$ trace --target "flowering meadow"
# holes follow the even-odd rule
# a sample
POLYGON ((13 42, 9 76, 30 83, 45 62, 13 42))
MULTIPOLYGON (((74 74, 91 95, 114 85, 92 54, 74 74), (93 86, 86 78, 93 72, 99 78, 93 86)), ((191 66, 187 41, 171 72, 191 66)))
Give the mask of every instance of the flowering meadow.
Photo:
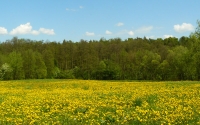
POLYGON ((148 124, 152 125, 189 124, 200 124, 200 83, 187 81, 173 82, 144 82, 122 81, 104 81, 82 80, 21 80, 17 81, 0 81, 0 124, 6 124, 11 125, 15 124, 20 125, 91 125, 119 125, 123 124, 128 125, 130 124, 135 125, 144 125, 148 124))

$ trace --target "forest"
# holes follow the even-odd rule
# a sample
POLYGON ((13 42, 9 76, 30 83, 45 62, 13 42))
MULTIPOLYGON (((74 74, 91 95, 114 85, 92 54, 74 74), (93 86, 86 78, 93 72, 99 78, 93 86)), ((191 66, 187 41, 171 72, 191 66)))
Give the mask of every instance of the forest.
POLYGON ((0 79, 3 80, 36 79, 79 79, 111 80, 200 80, 200 21, 197 21, 197 27, 195 31, 188 36, 183 36, 180 38, 171 37, 163 39, 163 38, 152 39, 144 37, 145 38, 128 38, 124 40, 118 38, 108 39, 102 38, 99 40, 91 40, 87 41, 82 39, 78 42, 63 40, 62 42, 50 41, 39 41, 27 39, 19 39, 14 36, 11 40, 7 40, 0 43, 0 79))

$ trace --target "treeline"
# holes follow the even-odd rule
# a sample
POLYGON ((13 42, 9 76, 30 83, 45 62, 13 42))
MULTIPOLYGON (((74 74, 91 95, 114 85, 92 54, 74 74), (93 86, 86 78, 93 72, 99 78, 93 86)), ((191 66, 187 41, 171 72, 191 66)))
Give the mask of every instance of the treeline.
POLYGON ((107 40, 103 38, 99 40, 92 40, 88 41, 82 40, 78 42, 68 41, 64 40, 63 42, 51 42, 37 41, 26 39, 18 39, 17 37, 0 43, 0 75, 1 79, 9 80, 24 79, 42 79, 46 78, 73 79, 73 78, 80 79, 115 80, 189 80, 200 80, 200 36, 199 27, 197 27, 196 31, 188 37, 183 36, 179 39, 174 37, 164 39, 160 38, 156 39, 138 38, 129 38, 125 40, 118 38, 107 40))

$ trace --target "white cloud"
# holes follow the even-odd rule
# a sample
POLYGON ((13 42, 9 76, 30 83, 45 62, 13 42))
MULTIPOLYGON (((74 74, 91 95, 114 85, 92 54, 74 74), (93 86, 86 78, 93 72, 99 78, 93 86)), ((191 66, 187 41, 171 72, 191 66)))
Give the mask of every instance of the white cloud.
POLYGON ((136 32, 141 33, 145 33, 150 32, 153 28, 153 26, 146 26, 148 27, 145 26, 143 27, 142 27, 136 30, 136 32))
POLYGON ((3 35, 8 33, 7 29, 3 27, 0 27, 0 34, 4 34, 3 35))
POLYGON ((152 35, 153 36, 146 36, 147 39, 154 39, 156 37, 152 35))
POLYGON ((106 30, 106 32, 104 32, 108 35, 111 35, 113 33, 110 31, 106 30))
POLYGON ((32 30, 34 31, 31 31, 31 34, 35 35, 39 35, 40 33, 40 32, 36 30, 32 30))
POLYGON ((166 38, 173 37, 173 35, 165 35, 162 37, 166 38))
POLYGON ((54 35, 55 34, 53 29, 50 29, 40 28, 39 31, 40 32, 44 34, 50 35, 54 35))
POLYGON ((92 32, 86 32, 86 34, 85 32, 86 36, 92 36, 96 35, 92 32))
POLYGON ((83 6, 79 6, 80 9, 83 9, 83 6))
POLYGON ((121 22, 120 22, 116 25, 119 26, 123 26, 125 24, 121 22))
POLYGON ((29 22, 25 24, 22 24, 14 29, 9 33, 12 35, 22 34, 26 34, 39 35, 41 33, 49 35, 54 35, 55 34, 53 29, 49 29, 41 28, 37 31, 38 30, 32 30, 32 27, 30 23, 29 22))
POLYGON ((127 34, 132 36, 135 35, 135 32, 131 30, 128 30, 124 29, 126 30, 122 30, 116 34, 119 35, 127 35, 127 34))
POLYGON ((128 34, 132 36, 134 35, 134 32, 133 31, 129 31, 128 34))
POLYGON ((22 34, 30 34, 32 29, 32 27, 29 22, 25 24, 22 24, 14 29, 10 32, 11 35, 22 34))
POLYGON ((194 30, 194 26, 192 24, 186 23, 182 23, 182 25, 176 24, 178 25, 174 25, 174 29, 176 32, 180 32, 193 31, 194 30))

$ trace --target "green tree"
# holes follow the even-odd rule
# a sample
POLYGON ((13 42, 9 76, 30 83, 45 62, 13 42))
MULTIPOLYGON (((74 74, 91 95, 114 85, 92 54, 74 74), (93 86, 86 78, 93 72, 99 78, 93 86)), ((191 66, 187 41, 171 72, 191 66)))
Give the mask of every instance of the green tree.
POLYGON ((190 49, 191 54, 190 54, 192 58, 193 62, 192 60, 193 64, 193 68, 190 70, 193 70, 193 78, 196 80, 200 80, 200 39, 196 38, 198 37, 194 35, 189 36, 191 37, 191 40, 192 38, 194 42, 193 42, 191 50, 190 49))
POLYGON ((28 49, 30 50, 26 50, 23 54, 23 61, 24 59, 23 64, 25 76, 26 79, 31 79, 35 78, 35 65, 36 63, 35 54, 32 49, 28 49))
POLYGON ((104 79, 103 78, 103 74, 106 69, 106 65, 104 61, 102 59, 102 62, 101 60, 96 68, 96 70, 93 74, 93 78, 100 80, 104 79))
POLYGON ((164 39, 164 44, 171 47, 175 47, 175 46, 179 45, 179 43, 178 38, 173 37, 169 37, 169 38, 164 39))
POLYGON ((177 46, 171 50, 169 50, 169 53, 167 57, 167 61, 168 61, 170 66, 169 68, 170 72, 169 70, 170 74, 170 79, 175 80, 182 80, 186 79, 186 74, 184 73, 188 70, 186 69, 188 64, 186 64, 186 56, 188 52, 188 49, 185 47, 181 46, 177 46))
POLYGON ((54 56, 52 52, 48 49, 46 50, 44 50, 43 53, 43 57, 45 64, 45 65, 47 69, 47 78, 53 78, 54 76, 54 72, 55 68, 54 63, 54 56))
POLYGON ((200 38, 200 20, 197 20, 197 26, 195 31, 194 34, 199 40, 200 38))
POLYGON ((0 67, 0 80, 2 80, 7 79, 5 77, 7 73, 11 73, 12 71, 12 70, 9 64, 5 63, 0 67))
POLYGON ((0 50, 0 66, 6 63, 6 60, 7 56, 3 54, 2 55, 0 50))
POLYGON ((158 69, 157 79, 160 80, 170 80, 169 77, 170 72, 169 71, 170 66, 167 60, 163 60, 163 62, 159 64, 158 69))
POLYGON ((125 50, 121 50, 119 57, 119 65, 121 69, 121 71, 119 75, 120 75, 120 79, 130 79, 130 75, 128 74, 131 74, 130 69, 130 63, 131 63, 127 52, 125 50))
POLYGON ((16 53, 18 52, 14 51, 13 52, 9 54, 8 59, 8 63, 9 61, 10 66, 12 69, 12 77, 11 75, 12 79, 16 80, 17 79, 22 79, 24 78, 23 65, 23 59, 21 55, 21 53, 16 53))
POLYGON ((42 56, 39 52, 35 52, 35 75, 36 77, 34 78, 41 79, 46 78, 47 74, 47 69, 42 57, 42 56))

